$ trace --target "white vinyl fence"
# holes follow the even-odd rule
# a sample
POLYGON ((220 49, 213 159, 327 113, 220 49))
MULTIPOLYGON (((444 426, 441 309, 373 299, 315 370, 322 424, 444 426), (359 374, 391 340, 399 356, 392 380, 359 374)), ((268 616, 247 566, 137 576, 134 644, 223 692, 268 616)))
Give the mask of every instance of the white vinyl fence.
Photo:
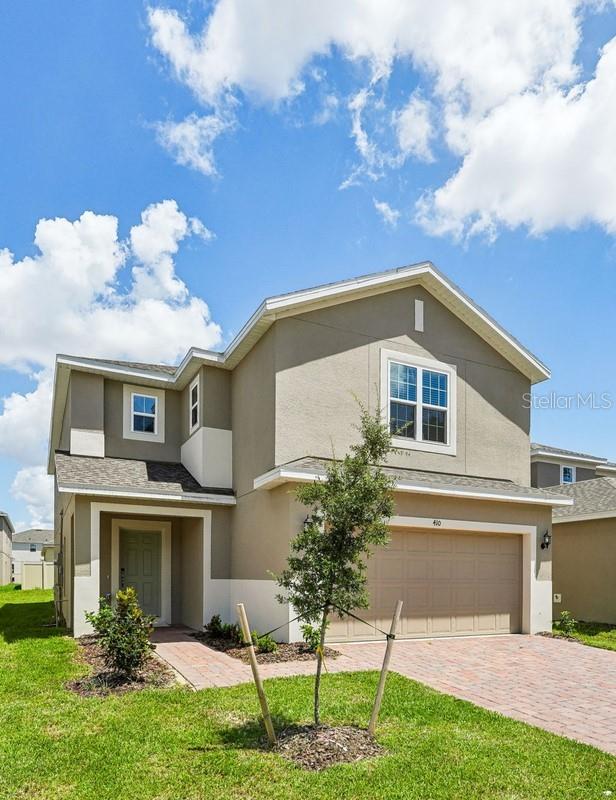
POLYGON ((54 587, 54 564, 49 562, 31 563, 26 562, 22 563, 21 582, 22 590, 39 588, 50 589, 54 587))

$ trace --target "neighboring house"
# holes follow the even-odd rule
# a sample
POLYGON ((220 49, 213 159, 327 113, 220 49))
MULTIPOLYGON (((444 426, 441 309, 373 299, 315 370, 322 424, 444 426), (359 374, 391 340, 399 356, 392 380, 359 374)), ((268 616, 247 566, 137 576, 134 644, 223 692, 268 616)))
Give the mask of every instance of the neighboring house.
POLYGON ((610 462, 605 458, 540 444, 532 443, 531 448, 531 486, 542 488, 571 484, 592 479, 603 476, 611 476, 616 477, 616 463, 610 462))
POLYGON ((43 547, 54 544, 54 531, 45 529, 30 529, 19 533, 15 533, 13 537, 13 550, 12 554, 13 576, 14 582, 20 583, 22 579, 24 563, 41 563, 43 560, 43 547))
POLYGON ((14 533, 14 527, 8 514, 0 510, 0 586, 11 583, 12 540, 14 533))
POLYGON ((568 610, 579 620, 616 624, 616 476, 602 476, 558 487, 554 490, 574 500, 574 507, 555 507, 553 514, 554 537, 553 548, 553 567, 554 617, 557 618, 562 610, 568 610))
MULTIPOLYGON (((549 377, 548 369, 429 262, 265 299, 223 354, 192 348, 177 367, 58 355, 56 360, 49 462, 56 486, 57 599, 64 618, 77 636, 89 630, 83 614, 96 608, 99 598, 125 585, 136 586, 142 605, 163 624, 176 623, 199 628, 216 613, 233 620, 237 601, 245 602, 252 626, 265 630, 283 624, 280 639, 301 638, 291 607, 278 604, 272 574, 285 568, 290 539, 299 531, 307 512, 294 498, 294 485, 323 476, 323 459, 344 454, 357 437, 358 399, 371 410, 381 407, 397 448, 387 466, 395 480, 395 515, 391 521, 392 542, 371 557, 369 573, 371 608, 361 614, 381 628, 388 622, 397 599, 404 601, 399 635, 407 637, 537 632, 551 628, 551 551, 548 546, 553 505, 571 505, 571 499, 530 486, 530 412, 524 400, 532 385, 549 377)), ((353 620, 332 624, 330 639, 368 639, 381 634, 353 620)))

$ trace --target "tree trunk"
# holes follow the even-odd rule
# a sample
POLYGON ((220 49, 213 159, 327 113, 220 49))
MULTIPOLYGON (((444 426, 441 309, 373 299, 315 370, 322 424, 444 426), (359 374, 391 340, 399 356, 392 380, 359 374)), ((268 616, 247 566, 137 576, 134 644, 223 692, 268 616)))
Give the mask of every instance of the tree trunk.
POLYGON ((319 726, 320 722, 320 685, 323 661, 324 643, 326 633, 329 611, 329 607, 325 606, 321 623, 320 640, 319 648, 317 654, 317 667, 314 692, 314 720, 315 726, 319 726))

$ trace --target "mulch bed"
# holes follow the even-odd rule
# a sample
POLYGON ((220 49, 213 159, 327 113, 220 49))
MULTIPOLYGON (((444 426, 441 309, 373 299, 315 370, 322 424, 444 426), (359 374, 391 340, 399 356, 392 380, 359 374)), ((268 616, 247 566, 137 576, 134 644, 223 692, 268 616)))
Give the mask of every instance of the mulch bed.
POLYGON ((564 640, 581 644, 586 644, 576 637, 563 634, 555 633, 547 631, 543 632, 539 632, 535 635, 541 636, 547 638, 551 638, 560 640, 564 640))
MULTIPOLYGON (((295 661, 314 661, 317 657, 316 653, 308 648, 305 643, 279 643, 276 653, 257 653, 257 662, 261 664, 290 662, 295 661)), ((222 652, 245 663, 249 663, 249 655, 246 647, 240 647, 234 642, 228 639, 213 638, 202 632, 193 635, 204 644, 211 648, 222 652)), ((325 646, 324 651, 325 658, 335 659, 341 654, 337 651, 325 646)))
POLYGON ((172 671, 157 657, 151 656, 142 670, 132 679, 127 679, 121 675, 111 672, 106 668, 101 648, 95 636, 83 636, 78 641, 78 657, 81 662, 87 664, 91 669, 88 675, 70 681, 65 684, 66 688, 83 696, 106 696, 112 694, 119 694, 151 688, 160 688, 176 684, 176 679, 172 671))
POLYGON ((340 763, 351 763, 384 755, 385 751, 367 731, 351 726, 330 727, 324 724, 317 727, 313 726, 294 727, 284 730, 278 735, 278 743, 271 749, 306 770, 319 771, 340 763))

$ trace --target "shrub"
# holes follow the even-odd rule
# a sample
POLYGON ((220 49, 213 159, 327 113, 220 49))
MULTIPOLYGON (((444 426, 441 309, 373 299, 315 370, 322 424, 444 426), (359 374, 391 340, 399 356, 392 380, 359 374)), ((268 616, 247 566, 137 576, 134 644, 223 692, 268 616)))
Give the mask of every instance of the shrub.
POLYGON ((560 632, 567 636, 571 636, 575 633, 577 622, 570 611, 562 611, 559 619, 556 624, 560 632))
POLYGON ((218 639, 228 640, 238 644, 242 643, 242 636, 240 626, 235 623, 223 623, 219 614, 215 614, 211 619, 209 623, 204 626, 205 631, 210 637, 218 639))
POLYGON ((224 638, 222 633, 223 629, 223 625, 222 620, 218 613, 211 618, 210 622, 205 625, 204 628, 207 634, 214 638, 224 638))
POLYGON ((306 623, 301 626, 302 635, 306 645, 311 652, 316 652, 320 642, 320 627, 307 623, 306 623))
POLYGON ((99 600, 99 611, 86 613, 86 619, 90 622, 99 638, 104 655, 106 666, 112 671, 131 679, 141 669, 149 657, 152 649, 149 638, 155 617, 144 614, 139 605, 136 592, 132 587, 117 591, 114 608, 106 597, 99 600))
POLYGON ((268 634, 261 636, 257 630, 252 630, 252 641, 254 646, 262 653, 275 653, 278 648, 277 642, 268 634))

